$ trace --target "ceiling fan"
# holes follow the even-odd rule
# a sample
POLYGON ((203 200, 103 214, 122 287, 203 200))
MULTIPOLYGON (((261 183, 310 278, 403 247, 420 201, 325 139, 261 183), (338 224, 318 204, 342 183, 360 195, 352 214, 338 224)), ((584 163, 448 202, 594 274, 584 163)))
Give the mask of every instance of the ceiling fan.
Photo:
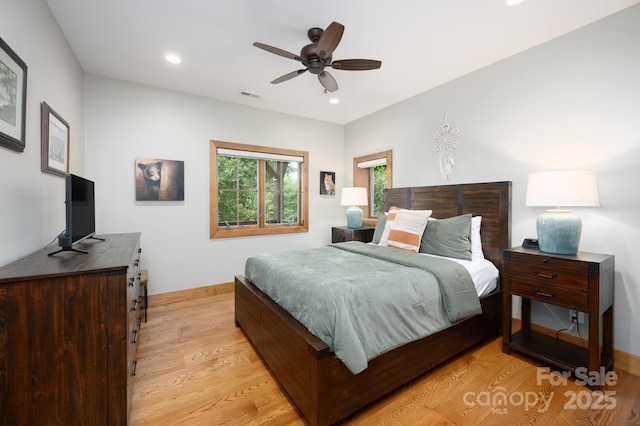
POLYGON ((377 69, 381 68, 381 61, 365 59, 349 59, 332 61, 332 55, 341 40, 344 30, 344 25, 333 21, 325 30, 315 27, 308 30, 307 34, 312 43, 303 47, 299 55, 268 45, 258 42, 252 44, 257 47, 280 56, 301 62, 306 68, 288 73, 272 81, 271 84, 277 84, 294 78, 308 71, 317 75, 320 82, 327 92, 333 92, 339 89, 335 78, 324 67, 330 67, 337 70, 350 70, 355 71, 377 69))

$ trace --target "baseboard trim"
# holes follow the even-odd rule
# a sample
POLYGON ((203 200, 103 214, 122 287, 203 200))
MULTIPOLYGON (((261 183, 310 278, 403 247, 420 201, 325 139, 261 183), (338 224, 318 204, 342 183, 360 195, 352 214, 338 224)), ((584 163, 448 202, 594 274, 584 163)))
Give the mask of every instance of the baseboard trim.
POLYGON ((151 295, 149 297, 149 307, 169 303, 173 303, 188 299, 212 296, 225 293, 234 292, 234 285, 233 281, 228 283, 224 283, 176 291, 151 295))
MULTIPOLYGON (((614 370, 619 370, 640 377, 640 357, 618 350, 614 349, 613 360, 614 358, 614 370)), ((564 333, 560 333, 558 336, 559 339, 564 341, 582 346, 584 345, 584 341, 578 337, 564 333)), ((551 329, 535 324, 531 324, 531 329, 539 333, 556 338, 556 330, 551 329)), ((517 318, 512 318, 512 324, 513 330, 519 330, 521 327, 521 320, 517 318)))

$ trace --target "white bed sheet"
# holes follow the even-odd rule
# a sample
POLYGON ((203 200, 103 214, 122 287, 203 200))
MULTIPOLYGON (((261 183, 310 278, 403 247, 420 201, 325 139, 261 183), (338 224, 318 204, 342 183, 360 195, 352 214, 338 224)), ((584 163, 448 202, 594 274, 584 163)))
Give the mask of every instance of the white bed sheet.
MULTIPOLYGON (((447 259, 457 262, 466 268, 471 276, 472 279, 479 297, 482 297, 492 292, 497 286, 499 271, 492 262, 484 258, 483 259, 465 260, 455 258, 445 257, 447 259)), ((426 256, 443 257, 423 253, 419 254, 426 256)))

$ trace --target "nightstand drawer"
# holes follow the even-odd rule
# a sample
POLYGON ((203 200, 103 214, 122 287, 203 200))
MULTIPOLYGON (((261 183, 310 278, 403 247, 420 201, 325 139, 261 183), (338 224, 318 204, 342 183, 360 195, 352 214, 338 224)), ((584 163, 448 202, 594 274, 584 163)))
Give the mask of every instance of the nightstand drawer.
POLYGON ((556 284, 573 287, 580 289, 588 289, 588 279, 589 273, 587 264, 583 262, 574 262, 570 260, 562 259, 555 257, 547 257, 543 255, 532 256, 527 254, 517 253, 512 253, 510 265, 510 271, 514 278, 523 278, 529 280, 534 280, 539 283, 552 285, 556 284))
POLYGON ((336 243, 348 241, 355 241, 368 242, 372 241, 374 231, 375 227, 364 226, 360 228, 352 229, 345 227, 332 227, 332 243, 336 243))
POLYGON ((529 299, 536 300, 561 306, 564 306, 586 312, 588 311, 588 292, 572 290, 554 285, 537 282, 520 281, 513 276, 510 285, 510 290, 512 294, 516 294, 529 299))
POLYGON ((332 231, 332 243, 336 243, 340 242, 351 241, 353 238, 353 234, 350 232, 339 229, 334 228, 332 231))

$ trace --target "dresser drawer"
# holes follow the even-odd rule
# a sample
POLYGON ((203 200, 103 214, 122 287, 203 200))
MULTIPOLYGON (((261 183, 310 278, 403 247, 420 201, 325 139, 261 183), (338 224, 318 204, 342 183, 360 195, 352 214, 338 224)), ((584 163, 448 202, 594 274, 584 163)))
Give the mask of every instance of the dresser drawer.
POLYGON ((562 259, 555 257, 547 257, 543 255, 531 255, 520 253, 512 253, 510 261, 510 272, 514 278, 523 278, 527 280, 534 280, 542 284, 555 284, 572 287, 579 289, 588 289, 588 279, 589 273, 587 264, 583 262, 577 262, 567 259, 562 259))
POLYGON ((579 310, 584 312, 588 312, 588 299, 589 295, 587 291, 580 291, 549 284, 539 282, 523 281, 513 277, 510 286, 510 292, 532 300, 538 300, 544 302, 579 310))

